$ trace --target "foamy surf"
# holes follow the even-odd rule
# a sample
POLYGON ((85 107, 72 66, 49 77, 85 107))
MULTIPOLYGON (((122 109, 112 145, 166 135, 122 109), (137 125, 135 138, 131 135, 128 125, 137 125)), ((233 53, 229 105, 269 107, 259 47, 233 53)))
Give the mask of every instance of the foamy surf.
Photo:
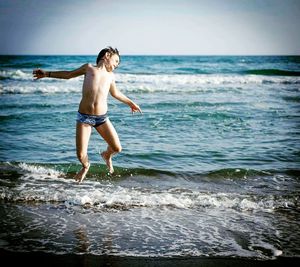
MULTIPOLYGON (((171 92, 169 93, 186 92, 209 91, 214 90, 216 86, 229 87, 235 86, 246 87, 256 85, 281 84, 300 84, 300 78, 292 76, 277 76, 255 75, 250 74, 246 75, 226 74, 176 74, 171 75, 163 74, 148 75, 142 74, 127 74, 117 73, 116 80, 120 89, 125 92, 147 93, 160 92, 171 92)), ((2 80, 12 80, 16 83, 4 83, 0 88, 0 94, 30 94, 39 93, 43 94, 80 93, 81 89, 82 77, 75 78, 70 80, 47 79, 33 82, 32 74, 19 70, 15 71, 0 71, 0 76, 2 80)))
MULTIPOLYGON (((282 237, 289 227, 297 227, 297 220, 290 221, 290 217, 297 217, 299 206, 299 196, 293 193, 261 194, 250 188, 240 189, 244 182, 255 177, 274 177, 273 182, 282 184, 286 183, 290 184, 294 181, 285 174, 275 175, 270 171, 261 171, 238 169, 219 170, 207 173, 191 175, 187 178, 177 174, 157 170, 127 169, 116 168, 117 175, 108 177, 97 176, 98 168, 91 168, 91 175, 81 184, 76 183, 71 176, 79 166, 70 164, 58 164, 10 163, 1 163, 0 213, 5 213, 6 221, 0 227, 0 231, 19 236, 17 247, 13 242, 5 242, 10 239, 4 234, 3 237, 5 249, 16 251, 40 251, 57 254, 74 253, 88 253, 94 255, 104 255, 144 257, 240 257, 267 260, 296 253, 282 237), (13 225, 26 220, 26 224, 20 231, 13 225), (36 246, 28 242, 29 238, 42 245, 36 246), (37 231, 43 234, 35 236, 37 231), (26 233, 27 239, 21 238, 26 233), (5 231, 1 231, 1 227, 5 227, 5 231), (230 182, 230 187, 224 186, 230 182), (221 182, 222 186, 216 186, 221 182)), ((296 231, 293 238, 299 235, 296 231)))
MULTIPOLYGON (((156 171, 158 177, 152 177, 152 187, 144 186, 150 178, 144 176, 146 173, 155 174, 154 170, 144 171, 140 170, 132 171, 125 170, 122 175, 124 180, 119 180, 121 176, 120 174, 108 180, 86 179, 81 187, 65 172, 56 168, 23 163, 15 164, 6 163, 4 166, 9 169, 16 170, 19 174, 18 180, 13 187, 3 187, 1 190, 1 196, 0 200, 5 200, 11 202, 25 202, 30 201, 39 203, 48 202, 58 202, 62 204, 67 204, 68 208, 79 205, 92 207, 93 211, 107 209, 114 209, 119 210, 139 208, 144 207, 144 208, 197 209, 218 209, 222 210, 231 209, 243 212, 247 211, 252 212, 272 212, 282 209, 297 209, 299 202, 298 197, 291 195, 258 195, 253 193, 239 192, 234 191, 230 192, 209 191, 209 188, 205 188, 200 186, 196 187, 195 181, 181 180, 180 174, 176 176, 169 176, 163 172, 156 171), (174 180, 173 184, 170 184, 170 180, 174 180)), ((203 173, 203 179, 207 178, 203 173)), ((235 172, 241 172, 241 169, 235 172)), ((214 172, 219 175, 220 172, 214 172)), ((212 176, 212 172, 208 175, 212 176)))

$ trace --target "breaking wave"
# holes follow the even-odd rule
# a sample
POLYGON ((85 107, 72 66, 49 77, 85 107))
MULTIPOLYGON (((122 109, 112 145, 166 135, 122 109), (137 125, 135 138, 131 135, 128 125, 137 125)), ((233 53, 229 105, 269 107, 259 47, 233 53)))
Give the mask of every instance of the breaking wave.
MULTIPOLYGON (((175 183, 171 186, 166 186, 168 180, 182 179, 182 175, 157 170, 117 168, 115 176, 109 176, 103 167, 91 169, 91 175, 81 186, 74 182, 72 178, 79 166, 70 164, 63 164, 54 166, 22 163, 14 164, 6 163, 1 165, 1 187, 0 200, 9 202, 59 203, 68 208, 79 205, 92 208, 99 211, 109 209, 115 209, 119 210, 130 209, 139 207, 156 208, 201 209, 205 208, 216 209, 232 209, 240 211, 259 211, 270 212, 280 209, 297 209, 300 200, 294 195, 260 195, 242 192, 214 192, 195 187, 186 186, 187 180, 183 184, 175 183), (154 186, 148 187, 142 186, 150 179, 153 184, 160 183, 160 187, 154 186), (129 183, 116 183, 123 180, 129 183), (135 180, 133 184, 129 180, 135 180)), ((228 179, 241 179, 246 175, 269 175, 270 173, 251 170, 227 169, 214 171, 204 174, 195 174, 189 179, 191 183, 195 182, 193 176, 209 177, 212 181, 217 178, 228 179)))

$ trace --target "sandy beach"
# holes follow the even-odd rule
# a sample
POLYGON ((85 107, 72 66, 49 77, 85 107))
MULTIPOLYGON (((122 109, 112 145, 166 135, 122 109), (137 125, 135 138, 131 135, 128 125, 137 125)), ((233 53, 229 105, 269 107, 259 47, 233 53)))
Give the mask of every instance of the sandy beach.
POLYGON ((255 260, 239 258, 224 258, 218 257, 214 258, 208 257, 209 258, 197 257, 179 257, 171 258, 149 257, 131 257, 109 256, 81 255, 72 255, 68 254, 64 255, 57 255, 49 253, 31 252, 33 253, 15 253, 1 249, 0 252, 1 260, 7 264, 2 263, 1 266, 10 266, 22 263, 22 265, 39 266, 54 266, 58 267, 60 266, 85 267, 87 266, 92 267, 96 266, 127 267, 176 267, 199 267, 197 266, 206 267, 241 267, 239 266, 248 267, 270 267, 293 266, 299 266, 300 258, 294 258, 280 257, 274 260, 255 260))

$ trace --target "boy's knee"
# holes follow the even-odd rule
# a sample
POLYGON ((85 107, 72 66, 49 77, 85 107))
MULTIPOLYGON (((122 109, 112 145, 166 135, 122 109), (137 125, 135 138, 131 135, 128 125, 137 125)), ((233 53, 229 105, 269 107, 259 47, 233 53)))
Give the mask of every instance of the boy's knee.
POLYGON ((120 153, 122 150, 122 146, 120 145, 116 146, 113 148, 113 149, 115 153, 120 153))
POLYGON ((86 159, 87 155, 87 154, 81 152, 77 152, 77 156, 79 160, 80 161, 84 161, 86 159))

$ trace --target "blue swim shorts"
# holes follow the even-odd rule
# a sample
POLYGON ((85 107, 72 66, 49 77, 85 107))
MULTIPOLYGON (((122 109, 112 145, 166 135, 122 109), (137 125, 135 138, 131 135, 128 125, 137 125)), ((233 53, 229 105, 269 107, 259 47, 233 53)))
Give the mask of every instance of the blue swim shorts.
POLYGON ((103 115, 92 115, 80 113, 78 110, 77 117, 76 121, 82 123, 88 124, 94 127, 97 127, 101 125, 106 122, 108 118, 107 113, 103 115))

